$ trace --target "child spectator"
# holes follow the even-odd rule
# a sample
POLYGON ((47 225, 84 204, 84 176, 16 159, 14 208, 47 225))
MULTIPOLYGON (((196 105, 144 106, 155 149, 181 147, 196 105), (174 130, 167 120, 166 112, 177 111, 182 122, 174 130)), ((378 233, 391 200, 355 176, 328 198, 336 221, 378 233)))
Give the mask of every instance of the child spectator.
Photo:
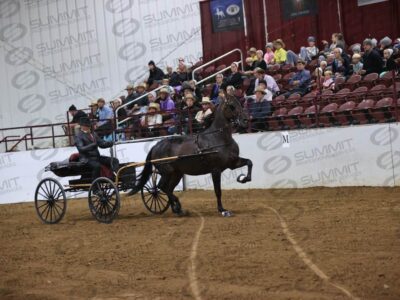
POLYGON ((300 54, 301 55, 299 55, 301 59, 307 62, 309 62, 311 61, 318 56, 319 50, 315 45, 316 40, 315 37, 311 36, 309 36, 307 42, 308 40, 308 47, 301 47, 300 54))
POLYGON ((274 59, 273 44, 271 43, 267 43, 265 49, 264 59, 267 65, 272 63, 273 59, 274 59))
POLYGON ((335 84, 334 85, 334 80, 332 74, 332 72, 328 70, 329 71, 325 71, 324 79, 323 84, 323 90, 327 90, 329 89, 334 90, 335 84))
POLYGON ((361 72, 363 68, 363 63, 361 61, 361 55, 357 53, 355 54, 353 54, 352 59, 353 74, 361 74, 361 72))

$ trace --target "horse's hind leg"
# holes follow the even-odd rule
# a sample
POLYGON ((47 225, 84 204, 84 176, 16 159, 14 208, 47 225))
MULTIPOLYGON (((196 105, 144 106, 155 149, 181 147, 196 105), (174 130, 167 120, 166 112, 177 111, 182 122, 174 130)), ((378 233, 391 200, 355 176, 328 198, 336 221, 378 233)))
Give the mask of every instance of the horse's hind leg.
POLYGON ((182 214, 181 204, 180 203, 179 198, 174 195, 173 192, 175 188, 178 184, 182 178, 182 175, 177 173, 173 173, 171 174, 163 174, 160 180, 159 187, 159 188, 167 194, 171 207, 172 210, 175 214, 180 215, 182 214))

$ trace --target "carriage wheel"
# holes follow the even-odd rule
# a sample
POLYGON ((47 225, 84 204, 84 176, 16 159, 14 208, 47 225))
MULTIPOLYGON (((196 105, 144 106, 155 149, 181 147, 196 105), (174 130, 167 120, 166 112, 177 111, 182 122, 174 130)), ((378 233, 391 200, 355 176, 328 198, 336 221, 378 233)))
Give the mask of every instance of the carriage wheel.
POLYGON ((111 223, 118 214, 120 207, 120 197, 119 192, 117 188, 113 182, 109 178, 101 177, 94 180, 89 190, 88 197, 88 202, 90 211, 97 221, 103 223, 111 223))
POLYGON ((141 191, 142 199, 145 206, 148 210, 154 214, 162 214, 169 208, 170 204, 167 195, 159 189, 158 184, 160 180, 160 174, 154 169, 151 177, 145 185, 141 191))
POLYGON ((39 182, 35 192, 35 206, 37 214, 41 221, 47 224, 54 224, 59 222, 64 217, 66 210, 67 206, 66 195, 62 185, 55 179, 51 178, 45 178, 39 182))

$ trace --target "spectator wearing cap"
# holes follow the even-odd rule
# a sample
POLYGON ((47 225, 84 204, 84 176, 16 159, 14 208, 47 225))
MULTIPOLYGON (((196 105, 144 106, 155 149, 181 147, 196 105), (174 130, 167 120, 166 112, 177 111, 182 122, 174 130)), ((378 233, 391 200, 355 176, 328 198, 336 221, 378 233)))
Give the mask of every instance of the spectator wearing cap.
POLYGON ((147 114, 141 117, 140 123, 142 128, 142 134, 147 137, 152 137, 159 136, 160 134, 160 129, 163 123, 162 116, 159 112, 160 110, 160 105, 154 102, 149 104, 147 114))
POLYGON ((387 35, 386 37, 382 38, 379 43, 380 49, 379 47, 379 52, 382 57, 384 56, 384 51, 387 49, 391 49, 392 41, 387 35))
POLYGON ((303 60, 307 62, 309 62, 318 57, 319 49, 315 46, 316 41, 315 37, 311 36, 307 38, 308 46, 309 47, 301 47, 299 57, 303 60))
POLYGON ((251 126, 253 131, 257 131, 262 130, 266 128, 266 119, 271 109, 270 102, 264 99, 266 94, 264 87, 257 87, 255 91, 255 95, 251 97, 247 98, 245 106, 246 110, 248 111, 251 122, 251 126))
POLYGON ((174 101, 170 98, 170 95, 168 89, 164 88, 163 88, 159 91, 160 103, 160 107, 161 111, 165 112, 166 111, 171 111, 175 109, 175 105, 174 101))
POLYGON ((268 65, 272 63, 274 58, 273 45, 273 43, 267 43, 265 49, 264 60, 266 63, 268 65))
POLYGON ((249 57, 251 57, 253 61, 253 62, 257 60, 257 56, 256 51, 258 50, 254 47, 251 47, 248 52, 249 57))
POLYGON ((352 65, 353 74, 358 74, 360 75, 362 71, 363 67, 363 63, 361 61, 361 55, 357 53, 354 53, 352 57, 352 62, 351 67, 352 65))
POLYGON ((222 73, 218 74, 217 74, 215 78, 216 78, 216 82, 213 84, 211 92, 211 99, 213 102, 216 98, 217 99, 219 92, 222 88, 223 82, 224 77, 222 73))
POLYGON ((72 116, 72 120, 71 120, 70 124, 79 124, 79 120, 82 118, 86 118, 89 116, 86 113, 81 110, 77 110, 76 106, 75 105, 71 105, 68 110, 71 116, 72 116))
POLYGON ((264 99, 267 101, 272 101, 273 97, 273 95, 271 91, 267 88, 268 85, 266 81, 264 80, 259 80, 258 85, 257 89, 258 88, 263 88, 265 91, 264 99))
POLYGON ((108 135, 112 133, 113 129, 113 124, 114 114, 113 110, 109 106, 105 105, 105 101, 102 97, 97 100, 98 110, 98 117, 99 119, 96 125, 96 133, 101 137, 107 136, 108 135))
POLYGON ((264 59, 264 55, 262 50, 257 50, 256 55, 257 55, 257 59, 258 60, 254 61, 254 68, 260 68, 266 70, 267 70, 267 65, 264 59))
POLYGON ((241 73, 238 70, 238 64, 234 62, 235 63, 232 63, 230 67, 231 71, 231 75, 227 76, 225 83, 224 81, 224 88, 229 85, 231 85, 235 87, 235 88, 239 88, 241 85, 243 80, 242 77, 241 73))
POLYGON ((311 80, 311 78, 310 71, 305 69, 305 65, 306 65, 305 61, 301 60, 299 60, 296 66, 298 71, 297 72, 289 82, 290 87, 291 87, 289 91, 284 96, 288 97, 292 94, 298 93, 299 94, 303 96, 304 95, 308 92, 311 80))
POLYGON ((201 102, 200 102, 202 109, 196 113, 195 120, 200 124, 204 124, 205 122, 207 117, 211 116, 213 112, 212 111, 211 106, 212 108, 212 104, 209 98, 210 97, 203 97, 201 102))
POLYGON ((379 53, 376 49, 374 49, 373 43, 371 39, 365 39, 363 43, 364 52, 363 59, 363 69, 362 74, 378 73, 379 75, 383 70, 383 60, 379 53))
POLYGON ((273 42, 273 45, 275 49, 273 63, 279 64, 283 64, 286 63, 287 57, 287 51, 283 48, 285 48, 285 45, 282 39, 278 39, 273 42))
POLYGON ((345 54, 341 48, 338 47, 333 50, 334 58, 334 60, 332 64, 332 70, 335 75, 340 74, 345 76, 349 76, 351 72, 350 60, 347 54, 345 54))
POLYGON ((255 86, 254 93, 259 84, 259 81, 262 80, 266 81, 267 85, 267 88, 275 95, 280 92, 280 89, 278 85, 273 77, 267 74, 265 74, 265 70, 264 70, 260 68, 256 68, 254 72, 255 77, 256 77, 254 85, 255 86))
POLYGON ((160 83, 162 79, 163 79, 165 75, 163 71, 155 65, 154 61, 150 60, 148 64, 149 72, 149 76, 147 82, 147 83, 149 86, 156 82, 160 83))

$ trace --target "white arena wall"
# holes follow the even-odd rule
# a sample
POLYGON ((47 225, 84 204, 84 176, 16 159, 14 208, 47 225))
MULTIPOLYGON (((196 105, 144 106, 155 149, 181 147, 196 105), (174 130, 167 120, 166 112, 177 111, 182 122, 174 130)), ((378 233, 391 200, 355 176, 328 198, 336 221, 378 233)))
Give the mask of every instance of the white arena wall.
MULTIPOLYGON (((388 124, 291 131, 285 132, 270 132, 251 134, 235 135, 235 140, 240 144, 241 156, 250 158, 254 165, 252 182, 243 185, 236 182, 236 177, 247 169, 228 171, 223 172, 222 189, 245 189, 258 188, 263 189, 286 188, 302 188, 320 186, 334 187, 343 186, 380 186, 391 187, 400 185, 400 124, 388 124)), ((53 161, 63 160, 76 150, 71 147, 65 148, 8 153, 0 153, 0 203, 7 203, 33 201, 35 188, 41 179, 48 176, 56 177, 50 172, 44 173, 44 167, 53 161)), ((118 145, 117 150, 118 157, 122 162, 133 161, 143 161, 154 142, 144 142, 118 145)), ((187 176, 185 180, 186 189, 212 189, 211 175, 197 177, 187 176)), ((102 152, 108 155, 108 150, 102 152)), ((61 182, 66 183, 65 177, 61 182)))
MULTIPOLYGON (((80 108, 87 107, 91 101, 103 96, 107 101, 124 94, 123 90, 128 82, 137 83, 148 76, 147 62, 154 60, 162 69, 168 65, 177 67, 179 57, 184 57, 187 63, 196 62, 202 55, 201 24, 198 0, 33 0, 0 0, 0 128, 53 123, 66 121, 66 112, 71 103, 80 108)), ((12 131, 5 134, 12 135, 12 131)))

